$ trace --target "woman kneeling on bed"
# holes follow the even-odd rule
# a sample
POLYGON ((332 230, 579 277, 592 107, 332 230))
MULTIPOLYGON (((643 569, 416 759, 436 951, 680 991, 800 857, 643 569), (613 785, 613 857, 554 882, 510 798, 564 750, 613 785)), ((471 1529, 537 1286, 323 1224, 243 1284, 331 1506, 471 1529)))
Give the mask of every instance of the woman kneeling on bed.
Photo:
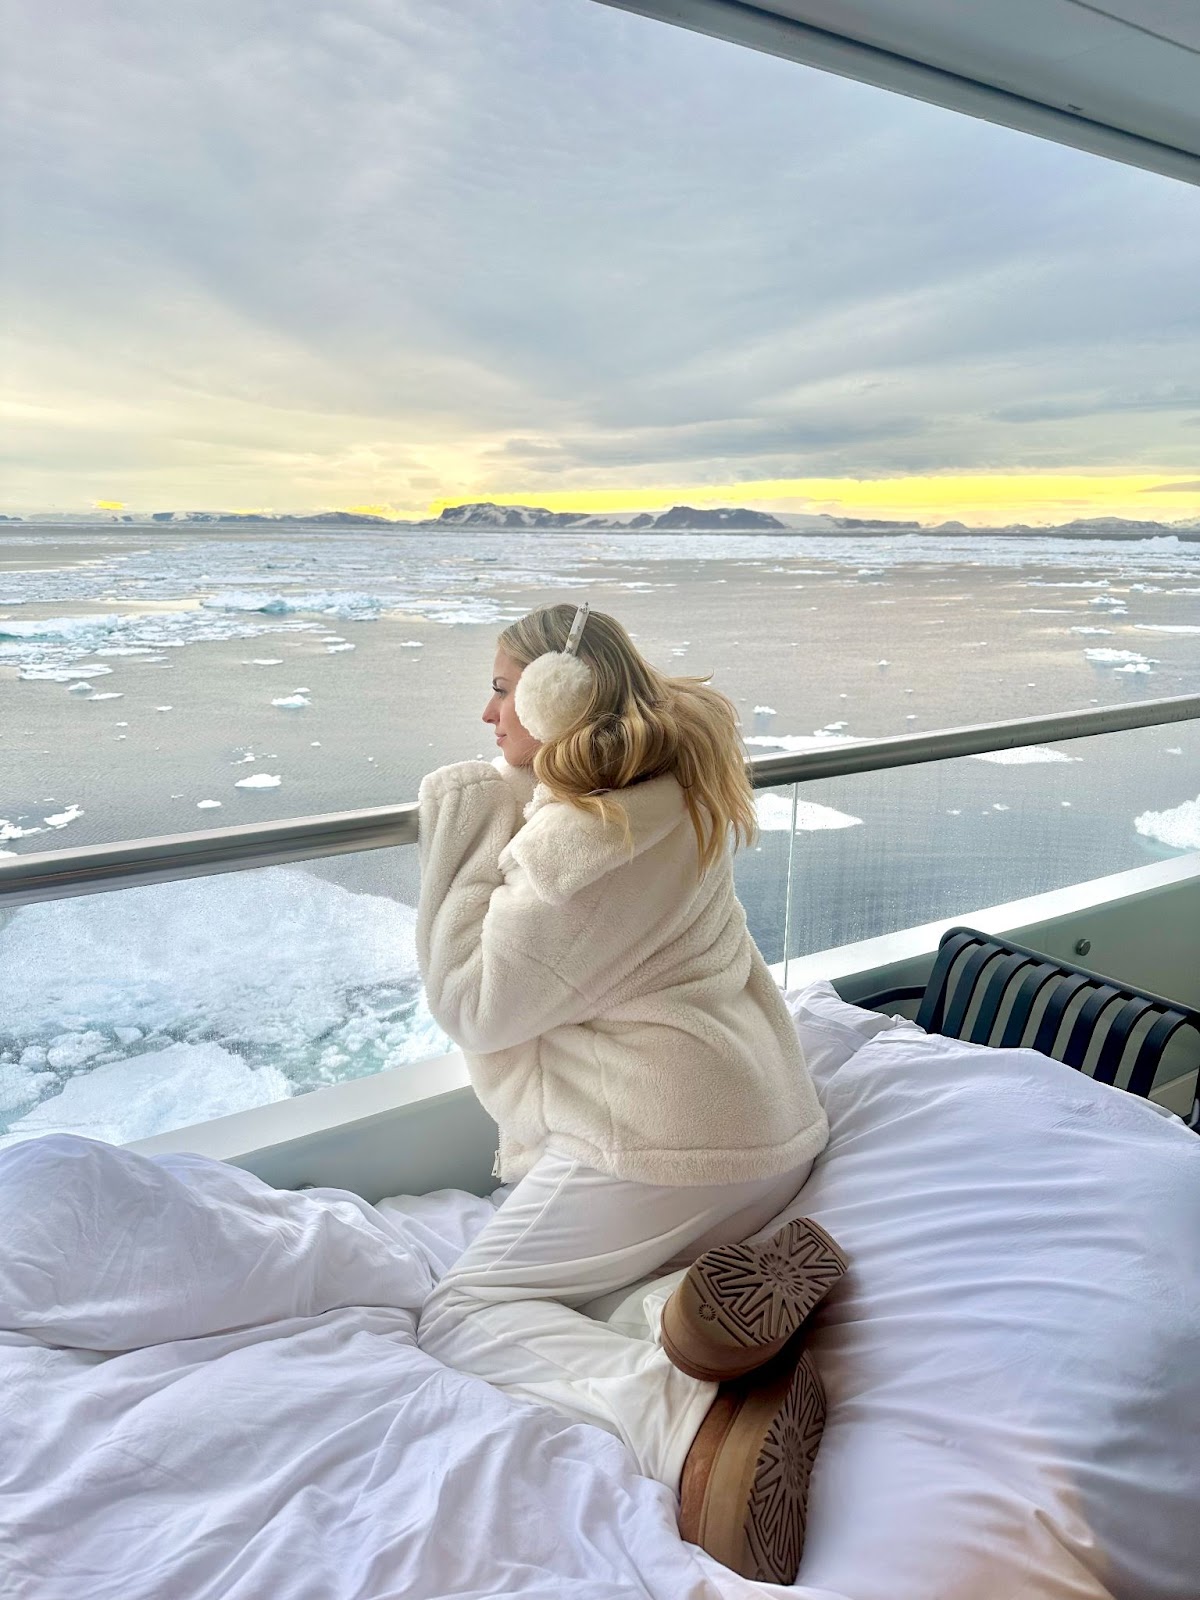
POLYGON ((464 1053, 478 1098, 500 1127, 497 1177, 512 1187, 487 1226, 431 1294, 420 1317, 418 1345, 450 1366, 620 1436, 645 1473, 679 1494, 681 1533, 743 1576, 791 1583, 799 1566, 808 1476, 825 1412, 820 1382, 797 1331, 846 1266, 833 1241, 805 1218, 750 1243, 797 1195, 829 1134, 789 1016, 735 897, 729 844, 755 834, 753 799, 731 702, 698 679, 665 677, 644 660, 621 625, 606 615, 559 604, 533 612, 501 634, 484 721, 495 728, 501 758, 450 765, 427 776, 420 787, 421 890, 417 944, 431 1012, 464 1053))

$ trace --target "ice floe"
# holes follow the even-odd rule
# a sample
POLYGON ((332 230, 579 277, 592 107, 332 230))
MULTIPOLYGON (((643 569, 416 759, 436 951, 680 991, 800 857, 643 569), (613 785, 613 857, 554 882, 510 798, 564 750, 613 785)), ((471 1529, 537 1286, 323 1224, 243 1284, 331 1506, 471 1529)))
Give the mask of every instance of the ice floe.
POLYGON ((82 807, 77 804, 72 804, 60 813, 48 816, 43 819, 47 826, 53 828, 61 828, 76 820, 84 813, 82 807))
POLYGON ((1137 630, 1155 633, 1173 635, 1200 635, 1200 625, 1174 624, 1154 624, 1138 623, 1134 625, 1137 630))
POLYGON ((1159 812, 1147 811, 1134 818, 1134 827, 1139 834, 1175 849, 1186 850, 1200 850, 1200 795, 1194 800, 1189 800, 1176 807, 1159 812))
POLYGON ((280 786, 282 780, 280 775, 271 775, 263 773, 257 773, 236 781, 235 786, 244 789, 261 789, 274 788, 280 786))
POLYGON ((1083 758, 1049 747, 1035 745, 1016 748, 978 753, 968 758, 993 764, 1012 765, 1020 765, 1079 762, 1083 758))
POLYGON ((752 714, 759 715, 773 716, 777 714, 775 708, 765 705, 754 705, 752 714))
POLYGON ((284 595, 261 592, 236 591, 203 597, 200 604, 208 610, 257 613, 278 616, 306 613, 334 616, 347 620, 371 620, 393 607, 394 601, 389 597, 363 592, 337 592, 325 591, 284 595))
POLYGON ((207 799, 197 802, 197 809, 209 809, 221 807, 222 802, 214 799, 207 799))
POLYGON ((90 695, 92 691, 92 685, 85 681, 77 681, 68 687, 67 692, 74 695, 90 695))
POLYGON ((252 1069, 242 1059, 214 1043, 172 1044, 160 1050, 102 1065, 81 1076, 69 1078, 61 1091, 12 1124, 0 1143, 10 1144, 49 1133, 68 1133, 116 1144, 128 1143, 161 1132, 278 1101, 291 1095, 291 1084, 277 1068, 268 1064, 252 1069))
POLYGON ((1089 648, 1084 651, 1085 658, 1094 664, 1104 666, 1111 666, 1122 670, 1149 671, 1152 665, 1158 664, 1153 658, 1149 658, 1137 652, 1112 648, 1089 648))
MULTIPOLYGON (((277 867, 20 908, 0 931, 0 1054, 16 1055, 28 1068, 55 1072, 37 1090, 90 1081, 88 1111, 94 1137, 132 1139, 259 1103, 241 1098, 263 1069, 280 1073, 266 1099, 425 1058, 450 1047, 424 1006, 416 963, 414 910, 385 897, 351 892, 299 868, 277 867), (123 1058, 75 1080, 72 1074, 113 1053, 123 1058), (173 1048, 218 1050, 211 1056, 163 1053, 173 1048)), ((36 1124, 22 1123, 21 1133, 69 1125, 83 1132, 79 1101, 47 1102, 36 1124)))
POLYGON ((327 653, 341 653, 355 650, 356 646, 350 642, 342 641, 340 642, 327 644, 325 648, 327 653))
POLYGON ((272 699, 271 703, 273 707, 284 709, 301 709, 312 704, 305 694, 298 691, 291 695, 272 699))
POLYGON ((1074 626, 1069 630, 1073 634, 1083 636, 1106 636, 1111 635, 1112 630, 1108 628, 1097 626, 1074 626))
POLYGON ((123 698, 123 693, 118 691, 96 692, 89 696, 89 701, 94 702, 114 700, 118 698, 123 698))
MULTIPOLYGON (((810 801, 797 800, 795 807, 795 832, 835 830, 862 825, 862 819, 810 801)), ((764 831, 790 831, 793 826, 793 801, 786 796, 767 793, 756 797, 756 809, 759 828, 764 831)))
POLYGON ((35 835, 45 831, 42 826, 22 827, 15 823, 0 817, 0 843, 35 835))
POLYGON ((282 665, 282 658, 252 658, 241 663, 244 664, 266 667, 282 665))
POLYGON ((798 753, 803 751, 826 748, 832 744, 860 741, 838 732, 822 729, 808 735, 763 734, 745 736, 742 742, 748 746, 772 749, 787 753, 798 753))

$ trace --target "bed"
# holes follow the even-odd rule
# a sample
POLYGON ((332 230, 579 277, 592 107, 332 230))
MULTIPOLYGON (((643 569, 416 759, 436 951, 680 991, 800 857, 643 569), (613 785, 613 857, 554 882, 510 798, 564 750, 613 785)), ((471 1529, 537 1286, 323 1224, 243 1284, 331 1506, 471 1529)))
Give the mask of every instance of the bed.
POLYGON ((557 1600, 729 1600, 776 1592, 832 1600, 1198 1600, 1200 1580, 1200 1142, 1176 1117, 1029 1051, 973 1047, 846 1004, 822 983, 788 997, 831 1124, 830 1145, 789 1213, 813 1215, 844 1245, 853 1264, 811 1337, 829 1396, 829 1419, 814 1475, 805 1558, 792 1591, 748 1584, 679 1540, 670 1494, 637 1474, 619 1441, 441 1367, 414 1347, 414 1316, 429 1288, 492 1212, 493 1200, 452 1192, 368 1203, 343 1191, 278 1192, 241 1170, 196 1156, 148 1157, 81 1138, 49 1136, 0 1151, 0 1197, 6 1235, 0 1270, 0 1595, 22 1600, 424 1600, 511 1594, 557 1600))

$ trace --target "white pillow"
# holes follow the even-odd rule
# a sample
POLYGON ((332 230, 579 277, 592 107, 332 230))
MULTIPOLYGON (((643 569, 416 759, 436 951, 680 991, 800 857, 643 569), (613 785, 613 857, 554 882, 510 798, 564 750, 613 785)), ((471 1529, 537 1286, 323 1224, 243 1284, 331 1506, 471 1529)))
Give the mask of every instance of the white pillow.
POLYGON ((818 1086, 870 1038, 897 1027, 912 1029, 915 1025, 900 1017, 884 1015, 849 1004, 841 1000, 830 982, 822 980, 798 989, 785 991, 784 998, 799 1035, 807 1064, 818 1086))
POLYGON ((865 1600, 1196 1600, 1200 1590, 1200 1138, 1146 1104, 1037 1054, 964 1045, 846 1005, 823 985, 788 998, 831 1124, 830 1143, 789 1215, 815 1216, 846 1249, 852 1267, 821 1315, 812 1340, 831 1406, 813 1481, 800 1593, 865 1600))

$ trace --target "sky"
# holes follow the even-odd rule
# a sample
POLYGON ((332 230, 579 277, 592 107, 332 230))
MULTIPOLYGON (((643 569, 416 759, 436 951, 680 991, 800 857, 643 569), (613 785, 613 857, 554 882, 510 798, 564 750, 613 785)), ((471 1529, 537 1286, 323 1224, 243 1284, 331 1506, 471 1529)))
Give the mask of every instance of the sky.
POLYGON ((1099 512, 1167 520, 1200 515, 1200 199, 1193 187, 582 0, 206 0, 203 6, 163 6, 155 0, 15 0, 0 77, 3 104, 0 510, 372 509, 409 517, 464 500, 495 499, 590 511, 736 503, 783 511, 1056 523, 1099 512))

